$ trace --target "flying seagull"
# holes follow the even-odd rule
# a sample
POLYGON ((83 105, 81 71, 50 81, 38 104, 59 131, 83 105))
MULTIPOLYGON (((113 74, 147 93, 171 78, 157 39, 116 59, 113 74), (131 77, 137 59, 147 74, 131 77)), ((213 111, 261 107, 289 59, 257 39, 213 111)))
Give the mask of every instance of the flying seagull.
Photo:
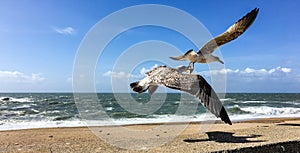
POLYGON ((201 100, 202 104, 213 114, 217 117, 220 117, 222 121, 228 124, 232 125, 232 124, 225 109, 217 95, 210 85, 206 81, 201 75, 193 74, 182 74, 180 70, 173 68, 165 66, 160 66, 153 69, 146 73, 147 77, 139 81, 131 83, 130 86, 133 91, 140 93, 144 92, 148 90, 149 94, 153 94, 158 86, 164 86, 173 89, 179 90, 190 94, 196 97, 201 100))
POLYGON ((225 63, 223 61, 219 59, 219 57, 212 55, 215 49, 222 45, 227 43, 235 39, 245 32, 251 25, 254 21, 255 20, 259 10, 260 9, 256 8, 251 11, 251 12, 247 13, 244 17, 240 19, 231 26, 223 33, 220 35, 209 41, 201 48, 195 53, 192 49, 188 51, 183 55, 176 57, 170 57, 171 59, 176 60, 188 60, 190 61, 188 73, 192 73, 194 69, 194 63, 202 63, 219 62, 223 64, 225 63))

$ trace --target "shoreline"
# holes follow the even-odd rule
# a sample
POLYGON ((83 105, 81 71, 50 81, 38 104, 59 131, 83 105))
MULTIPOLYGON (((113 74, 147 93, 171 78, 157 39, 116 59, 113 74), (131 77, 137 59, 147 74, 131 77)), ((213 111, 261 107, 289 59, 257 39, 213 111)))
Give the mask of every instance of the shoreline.
MULTIPOLYGON (((181 121, 177 122, 164 122, 144 123, 131 123, 125 124, 105 125, 92 125, 90 126, 84 125, 66 126, 41 127, 25 128, 15 129, 1 130, 0 128, 0 132, 11 131, 27 130, 44 129, 53 129, 60 128, 58 129, 65 128, 80 128, 99 127, 107 127, 132 126, 136 126, 159 125, 163 125, 161 124, 168 125, 188 124, 212 124, 210 123, 217 124, 226 124, 218 118, 216 120, 196 121, 185 122, 181 121)), ((253 118, 237 120, 233 120, 232 122, 233 124, 238 123, 268 123, 266 122, 274 123, 286 121, 300 120, 300 116, 299 118, 295 117, 272 117, 270 118, 253 118)), ((83 124, 85 124, 85 121, 74 121, 76 122, 80 122, 83 124)), ((59 122, 65 122, 63 121, 56 121, 59 122)), ((1 123, 0 126, 2 125, 1 123)))
POLYGON ((189 124, 179 133, 172 133, 176 127, 184 125, 180 123, 172 124, 149 124, 125 125, 120 127, 129 132, 122 132, 119 127, 113 126, 87 127, 40 128, 36 129, 12 130, 4 131, 0 131, 0 152, 146 152, 198 152, 214 152, 225 151, 236 152, 266 151, 274 149, 279 152, 284 150, 294 152, 293 149, 300 150, 300 118, 271 118, 267 119, 261 119, 255 120, 234 122, 232 126, 222 123, 217 123, 207 126, 202 122, 193 122, 189 124))

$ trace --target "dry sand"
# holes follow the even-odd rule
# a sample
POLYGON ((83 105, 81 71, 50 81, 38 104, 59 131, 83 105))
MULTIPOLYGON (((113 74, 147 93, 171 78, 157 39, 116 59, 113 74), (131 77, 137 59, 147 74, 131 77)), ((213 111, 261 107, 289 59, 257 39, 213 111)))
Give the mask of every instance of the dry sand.
POLYGON ((134 125, 122 126, 98 127, 86 128, 88 127, 70 128, 56 128, 36 129, 5 131, 0 131, 0 152, 54 152, 62 153, 71 152, 85 152, 89 153, 100 152, 149 152, 153 153, 160 152, 186 152, 184 153, 193 152, 300 152, 300 118, 277 118, 275 119, 264 119, 240 122, 233 123, 232 126, 221 123, 212 124, 202 123, 191 123, 186 128, 184 123, 170 124, 134 125))

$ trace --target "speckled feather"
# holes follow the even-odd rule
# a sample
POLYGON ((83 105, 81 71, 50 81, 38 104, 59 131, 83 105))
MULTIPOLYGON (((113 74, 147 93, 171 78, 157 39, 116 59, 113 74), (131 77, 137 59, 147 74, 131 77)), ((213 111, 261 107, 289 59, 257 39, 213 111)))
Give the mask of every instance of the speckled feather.
POLYGON ((200 99, 204 106, 217 117, 219 117, 226 123, 231 124, 231 122, 226 111, 214 90, 212 88, 206 81, 202 76, 195 74, 183 74, 176 69, 164 66, 159 66, 146 73, 147 77, 137 82, 130 85, 133 89, 137 86, 141 89, 143 89, 143 92, 147 90, 149 86, 154 86, 161 85, 169 88, 186 92, 200 99))

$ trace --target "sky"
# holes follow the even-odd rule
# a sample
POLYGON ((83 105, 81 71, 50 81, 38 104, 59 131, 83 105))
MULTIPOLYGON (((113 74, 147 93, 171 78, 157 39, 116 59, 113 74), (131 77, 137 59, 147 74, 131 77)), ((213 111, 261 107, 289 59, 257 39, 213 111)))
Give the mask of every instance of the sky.
MULTIPOLYGON (((104 36, 119 30, 120 32, 112 37, 104 49, 97 50, 97 58, 90 54, 85 60, 97 59, 95 66, 91 68, 94 75, 94 85, 97 92, 111 92, 116 90, 111 88, 116 84, 124 84, 128 87, 128 82, 143 78, 145 72, 155 65, 167 65, 171 66, 188 65, 188 62, 178 62, 168 60, 168 56, 176 56, 184 53, 190 49, 196 50, 208 40, 207 31, 213 37, 222 33, 230 26, 248 12, 257 7, 261 10, 252 26, 241 36, 235 40, 220 47, 215 54, 220 56, 225 63, 218 71, 212 71, 211 67, 204 64, 195 64, 195 72, 204 76, 208 81, 211 79, 210 75, 225 75, 226 92, 285 92, 300 93, 300 87, 300 33, 299 29, 300 25, 300 1, 294 0, 283 1, 279 0, 267 1, 240 0, 218 1, 213 0, 169 1, 146 0, 136 1, 113 1, 107 0, 91 1, 75 0, 71 1, 61 0, 44 1, 34 0, 0 0, 0 92, 73 92, 73 73, 76 69, 75 65, 80 47, 89 34, 93 34, 93 30, 100 26, 103 20, 111 18, 116 12, 124 15, 125 10, 134 6, 142 6, 146 4, 155 4, 178 9, 178 12, 185 13, 200 22, 204 27, 198 27, 189 22, 188 18, 176 18, 174 14, 167 11, 153 11, 153 13, 137 12, 133 17, 129 16, 120 19, 116 22, 111 22, 101 27, 102 33, 95 33, 99 39, 95 40, 94 44, 104 44, 104 36), (157 20, 162 21, 166 17, 165 24, 170 25, 174 24, 199 37, 199 41, 192 40, 182 33, 171 28, 154 25, 137 26, 128 30, 124 27, 125 23, 135 21, 139 18, 144 18, 146 22, 155 12, 162 16, 157 20), (145 59, 139 62, 141 58, 145 59)), ((132 92, 127 89, 117 90, 119 92, 132 92)), ((220 67, 219 63, 213 63, 212 67, 216 65, 220 67)))

